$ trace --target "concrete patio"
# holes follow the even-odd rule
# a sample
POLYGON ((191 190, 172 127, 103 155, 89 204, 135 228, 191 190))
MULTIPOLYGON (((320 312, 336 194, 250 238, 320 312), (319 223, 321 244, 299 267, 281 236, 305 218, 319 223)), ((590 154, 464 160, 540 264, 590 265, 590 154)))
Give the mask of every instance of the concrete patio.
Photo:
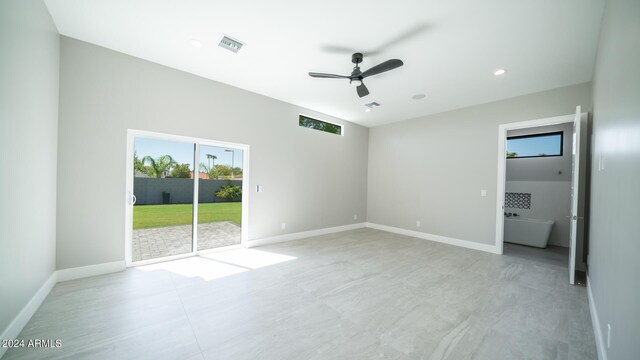
MULTIPOLYGON (((181 225, 179 226, 173 226, 141 229, 133 230, 132 243, 132 261, 138 261, 188 253, 192 250, 192 225, 181 225)), ((240 244, 241 240, 241 228, 235 224, 227 221, 225 222, 219 222, 198 224, 198 250, 203 250, 232 245, 240 244)))

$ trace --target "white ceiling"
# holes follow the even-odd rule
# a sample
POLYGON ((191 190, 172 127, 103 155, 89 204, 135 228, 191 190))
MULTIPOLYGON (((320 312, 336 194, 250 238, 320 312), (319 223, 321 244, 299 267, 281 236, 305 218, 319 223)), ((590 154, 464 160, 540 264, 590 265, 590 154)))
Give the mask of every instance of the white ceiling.
POLYGON ((361 1, 243 0, 233 1, 183 0, 45 0, 60 33, 78 39, 238 87, 366 126, 374 126, 591 80, 604 0, 429 0, 361 1), (364 52, 363 70, 391 58, 399 58, 406 64, 400 68, 365 80, 371 95, 360 99, 347 80, 310 78, 308 71, 348 74, 352 71, 351 52, 364 52), (237 55, 217 46, 223 33, 247 43, 237 55), (364 104, 374 100, 382 107, 366 114, 364 104), (198 39, 205 45, 200 50, 191 46, 190 39, 198 39), (509 72, 500 78, 493 75, 496 68, 506 68, 509 72), (428 95, 423 100, 411 100, 412 95, 422 93, 428 95))

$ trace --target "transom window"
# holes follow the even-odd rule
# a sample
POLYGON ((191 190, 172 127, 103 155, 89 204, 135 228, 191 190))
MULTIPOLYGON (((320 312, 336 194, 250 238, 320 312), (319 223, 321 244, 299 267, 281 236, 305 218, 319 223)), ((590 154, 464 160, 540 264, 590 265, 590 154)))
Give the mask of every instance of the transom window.
POLYGON ((531 158, 544 157, 563 156, 563 131, 559 132, 546 133, 517 136, 512 136, 507 138, 507 147, 506 158, 531 158))
POLYGON ((340 135, 342 135, 343 131, 342 126, 335 124, 316 119, 303 115, 299 115, 299 126, 313 129, 330 133, 340 135))

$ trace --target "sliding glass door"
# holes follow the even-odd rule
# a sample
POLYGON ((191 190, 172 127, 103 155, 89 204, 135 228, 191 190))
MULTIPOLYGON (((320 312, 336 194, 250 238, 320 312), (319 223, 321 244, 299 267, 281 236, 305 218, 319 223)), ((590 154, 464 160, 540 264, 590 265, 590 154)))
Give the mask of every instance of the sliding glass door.
POLYGON ((221 247, 240 244, 241 237, 242 192, 243 170, 243 151, 239 149, 233 149, 222 147, 201 145, 199 153, 200 161, 199 193, 197 226, 198 240, 197 245, 199 250, 204 250, 221 247))
POLYGON ((167 135, 136 132, 131 130, 129 136, 130 169, 128 173, 130 198, 128 204, 129 229, 127 239, 128 263, 142 263, 186 256, 201 251, 240 245, 242 239, 243 195, 242 191, 245 169, 245 145, 219 144, 215 142, 167 135))
POLYGON ((132 261, 148 260, 189 253, 193 251, 193 225, 194 181, 191 175, 194 161, 194 144, 190 143, 141 137, 136 137, 134 143, 134 178, 133 189, 136 200, 133 211, 132 261))

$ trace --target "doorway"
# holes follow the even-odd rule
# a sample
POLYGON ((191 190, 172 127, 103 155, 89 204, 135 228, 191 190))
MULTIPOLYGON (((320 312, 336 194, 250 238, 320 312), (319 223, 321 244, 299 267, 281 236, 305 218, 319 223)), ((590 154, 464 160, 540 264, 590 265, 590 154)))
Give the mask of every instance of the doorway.
POLYGON ((249 145, 222 142, 210 140, 133 130, 128 130, 127 153, 127 181, 125 255, 128 265, 140 265, 192 256, 200 253, 238 248, 244 244, 247 238, 248 200, 247 184, 249 145))
POLYGON ((586 171, 586 133, 587 115, 577 106, 577 114, 499 125, 499 143, 496 228, 496 248, 503 254, 507 241, 509 251, 524 256, 535 256, 550 264, 561 264, 568 268, 569 283, 575 284, 576 272, 585 271, 586 256, 583 256, 584 234, 584 203, 586 171))

